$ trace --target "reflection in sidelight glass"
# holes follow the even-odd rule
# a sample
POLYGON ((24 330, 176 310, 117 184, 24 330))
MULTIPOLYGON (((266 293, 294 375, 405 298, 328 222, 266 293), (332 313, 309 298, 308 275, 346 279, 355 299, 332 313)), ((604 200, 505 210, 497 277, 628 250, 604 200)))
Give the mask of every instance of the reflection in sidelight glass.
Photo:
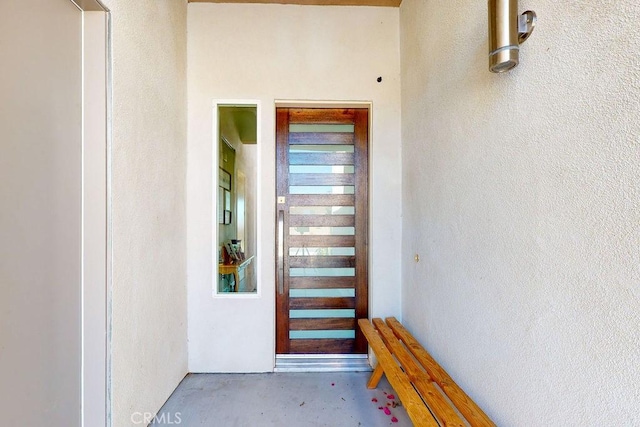
POLYGON ((257 293, 256 260, 257 238, 256 228, 257 220, 257 105, 218 105, 218 178, 217 195, 213 197, 217 204, 218 252, 216 293, 257 293))

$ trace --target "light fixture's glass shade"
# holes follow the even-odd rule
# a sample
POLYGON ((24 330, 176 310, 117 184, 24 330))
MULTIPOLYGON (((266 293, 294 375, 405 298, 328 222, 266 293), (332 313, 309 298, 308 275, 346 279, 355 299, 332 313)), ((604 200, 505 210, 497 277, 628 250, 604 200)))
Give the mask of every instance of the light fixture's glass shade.
POLYGON ((510 47, 507 49, 501 50, 492 54, 489 58, 490 64, 490 71, 496 73, 500 73, 508 71, 516 67, 519 63, 519 47, 510 47))

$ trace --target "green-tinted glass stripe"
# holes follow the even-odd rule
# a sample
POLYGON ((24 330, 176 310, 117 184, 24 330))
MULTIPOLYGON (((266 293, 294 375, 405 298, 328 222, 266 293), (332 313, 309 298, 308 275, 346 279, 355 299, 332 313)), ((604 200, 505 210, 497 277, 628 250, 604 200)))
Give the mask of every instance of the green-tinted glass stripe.
POLYGON ((294 215, 355 215, 355 206, 291 206, 289 212, 294 215))
POLYGON ((292 145, 289 149, 290 153, 331 153, 354 153, 356 148, 352 145, 292 145))
POLYGON ((289 189, 290 194, 355 194, 355 187, 350 185, 344 186, 325 186, 319 185, 317 186, 290 186, 289 189))
POLYGON ((355 297, 355 289, 290 289, 289 293, 290 297, 294 298, 299 297, 316 297, 320 298, 327 297, 355 297))
POLYGON ((306 330, 304 331, 289 331, 289 339, 351 339, 355 338, 355 330, 306 330))
POLYGON ((289 165, 289 172, 293 174, 301 174, 299 173, 308 174, 351 174, 355 173, 355 166, 343 165, 289 165))
POLYGON ((355 268, 290 268, 290 276, 293 277, 355 277, 355 268))
POLYGON ((351 247, 289 247, 289 255, 292 256, 355 256, 355 248, 351 247))
POLYGON ((355 227, 308 227, 300 226, 298 227, 290 227, 289 231, 290 235, 325 236, 346 236, 355 235, 355 227))
POLYGON ((355 318, 355 309, 311 309, 309 310, 289 310, 289 316, 291 319, 298 318, 355 318))

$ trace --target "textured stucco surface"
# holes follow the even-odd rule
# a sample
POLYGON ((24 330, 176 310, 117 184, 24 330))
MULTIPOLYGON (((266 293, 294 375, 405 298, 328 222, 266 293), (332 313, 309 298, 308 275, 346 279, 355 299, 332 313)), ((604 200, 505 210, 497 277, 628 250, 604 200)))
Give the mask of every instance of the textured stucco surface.
POLYGON ((185 196, 186 154, 186 0, 140 1, 112 0, 105 2, 112 14, 113 49, 112 233, 113 290, 112 301, 112 388, 113 426, 131 425, 132 412, 156 412, 187 372, 186 317, 186 203, 185 196))
POLYGON ((400 250, 401 228, 399 205, 401 201, 400 164, 400 105, 398 8, 315 7, 307 6, 204 4, 192 4, 188 7, 188 91, 189 113, 188 183, 189 371, 194 372, 218 372, 269 371, 273 369, 275 346, 275 269, 275 100, 320 100, 371 101, 373 106, 370 164, 370 230, 370 312, 376 315, 400 315, 400 265, 396 261, 400 250), (259 180, 261 184, 258 202, 262 210, 258 219, 258 298, 213 299, 212 292, 215 254, 212 243, 212 220, 215 216, 212 198, 213 103, 215 99, 240 99, 259 100, 261 109, 260 123, 259 180))
POLYGON ((520 9, 535 9, 539 21, 533 36, 522 46, 520 67, 505 75, 491 75, 487 69, 486 1, 431 2, 404 0, 401 7, 403 178, 403 316, 407 325, 500 426, 556 425, 638 425, 640 393, 640 189, 640 119, 640 34, 637 29, 640 4, 634 0, 591 2, 523 1, 520 9), (420 263, 413 262, 414 253, 420 253, 420 263))

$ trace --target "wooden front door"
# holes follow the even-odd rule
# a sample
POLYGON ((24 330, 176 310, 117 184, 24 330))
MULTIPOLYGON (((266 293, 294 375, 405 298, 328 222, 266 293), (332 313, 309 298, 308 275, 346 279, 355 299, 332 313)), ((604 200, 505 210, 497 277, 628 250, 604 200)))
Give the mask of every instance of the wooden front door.
POLYGON ((277 354, 348 354, 367 353, 367 342, 357 327, 356 319, 368 317, 368 275, 367 271, 368 205, 368 109, 301 109, 277 108, 277 183, 276 242, 276 312, 277 354))

